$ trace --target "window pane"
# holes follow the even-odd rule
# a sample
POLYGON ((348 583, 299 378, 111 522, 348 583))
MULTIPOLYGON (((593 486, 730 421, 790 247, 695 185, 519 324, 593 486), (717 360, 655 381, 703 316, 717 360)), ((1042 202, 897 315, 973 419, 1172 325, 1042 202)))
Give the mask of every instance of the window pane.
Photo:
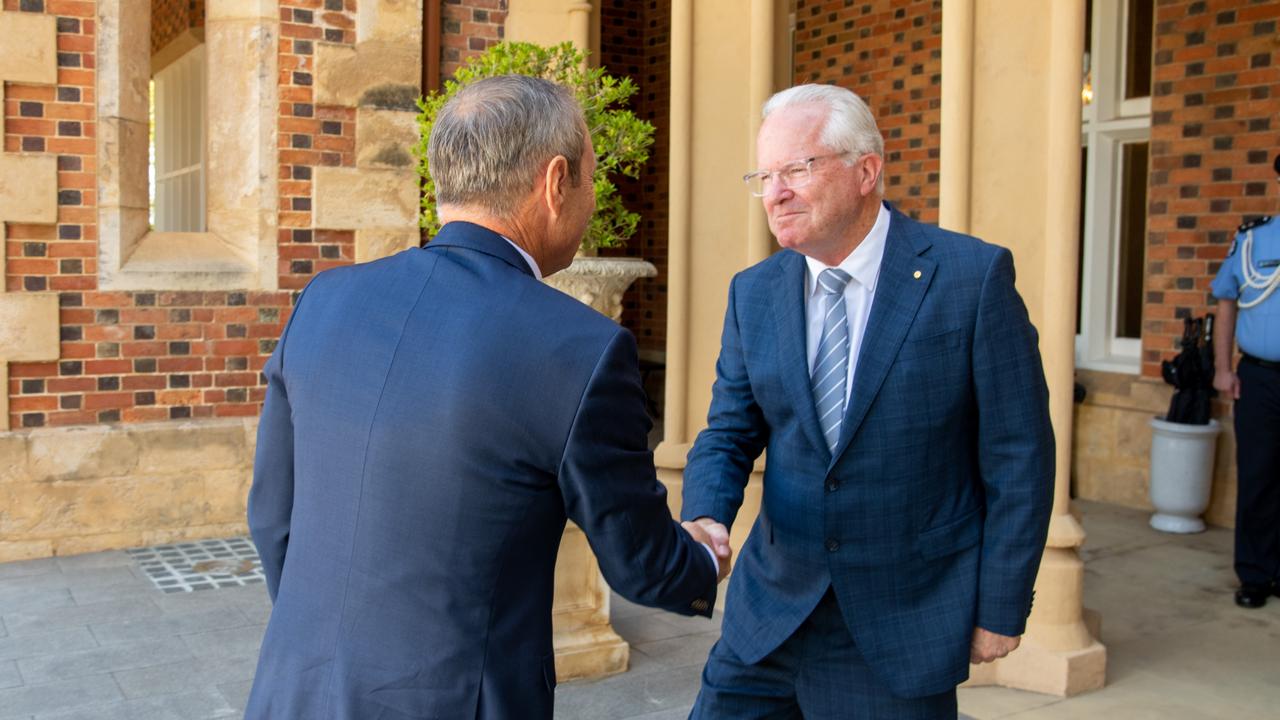
POLYGON ((1085 219, 1085 211, 1088 170, 1088 146, 1082 146, 1080 158, 1081 166, 1080 181, 1077 268, 1076 324, 1075 331, 1077 335, 1081 333, 1081 326, 1084 266, 1084 251, 1086 234, 1085 219))
POLYGON ((1151 96, 1153 25, 1153 0, 1128 0, 1127 36, 1125 46, 1125 99, 1151 96))
POLYGON ((1119 201, 1120 223, 1120 242, 1118 264, 1118 282, 1116 302, 1116 336, 1122 338, 1140 338, 1141 332, 1143 280, 1145 255, 1147 183, 1149 142, 1125 143, 1123 150, 1122 183, 1119 201))

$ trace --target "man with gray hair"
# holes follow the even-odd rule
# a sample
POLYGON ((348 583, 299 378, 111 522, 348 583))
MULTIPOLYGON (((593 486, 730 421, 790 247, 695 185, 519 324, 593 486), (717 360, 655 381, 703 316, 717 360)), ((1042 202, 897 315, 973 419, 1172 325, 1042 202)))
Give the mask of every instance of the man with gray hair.
POLYGON ((625 329, 539 280, 569 265, 595 207, 591 176, 596 163, 581 109, 567 90, 542 79, 506 76, 478 81, 458 93, 440 112, 428 144, 443 228, 429 245, 374 262, 320 273, 304 291, 264 371, 268 386, 259 431, 248 519, 274 603, 245 717, 254 719, 551 718, 555 680, 551 611, 557 550, 568 517, 584 531, 613 590, 637 602, 683 614, 709 616, 729 555, 715 556, 703 527, 673 521, 646 442, 649 429, 634 340, 625 329))
POLYGON ((762 199, 771 229, 783 250, 732 279, 707 428, 696 439, 685 470, 682 515, 707 527, 716 542, 726 542, 753 465, 766 448, 762 506, 730 582, 721 639, 709 653, 694 718, 953 718, 957 715, 955 686, 967 677, 969 664, 996 660, 1017 648, 1031 605, 1032 589, 1047 531, 1054 474, 1054 446, 1037 338, 1015 286, 1011 254, 1005 249, 913 221, 883 202, 883 142, 868 106, 852 92, 835 86, 804 85, 777 94, 766 105, 757 145, 760 169, 745 176, 750 193, 762 199))

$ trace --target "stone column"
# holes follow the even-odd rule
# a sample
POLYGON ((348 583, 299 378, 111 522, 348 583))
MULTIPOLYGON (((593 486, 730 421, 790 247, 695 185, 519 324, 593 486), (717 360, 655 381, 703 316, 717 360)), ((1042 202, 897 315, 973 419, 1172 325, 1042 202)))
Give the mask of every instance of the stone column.
POLYGON ((1099 687, 1104 683, 1106 652, 1087 626, 1082 606, 1083 564, 1077 552, 1086 535, 1071 511, 1068 494, 1072 443, 1074 328, 1078 231, 1081 62, 1085 19, 1083 0, 1028 3, 1017 0, 958 0, 944 5, 943 160, 941 169, 942 225, 1010 248, 1014 253, 1020 292, 1040 333, 1040 345, 1050 392, 1050 410, 1056 438, 1057 480, 1050 531, 1036 586, 1036 600, 1021 647, 1004 660, 973 668, 971 684, 995 684, 1065 696, 1099 687))
MULTIPOLYGON (((584 533, 571 521, 566 527, 558 555, 555 576, 555 595, 552 612, 557 677, 561 680, 599 677, 625 671, 629 662, 629 646, 610 626, 610 594, 584 533)), ((547 284, 570 295, 616 321, 621 318, 623 293, 637 278, 656 276, 656 268, 650 263, 635 259, 579 257, 567 268, 546 279, 547 284)))
MULTIPOLYGON (((755 139, 763 103, 775 91, 790 84, 790 78, 778 76, 777 49, 790 47, 785 38, 787 3, 776 0, 752 0, 747 18, 742 13, 744 3, 734 0, 672 0, 670 199, 667 354, 664 440, 655 453, 660 479, 668 486, 673 512, 679 512, 685 457, 698 432, 705 424, 730 280, 736 272, 767 257, 775 249, 759 200, 752 198, 738 178, 755 166, 755 139)), ((741 510, 731 532, 731 544, 740 549, 760 508, 763 458, 749 481, 741 510)))
MULTIPOLYGON (((610 626, 610 595, 596 560, 581 529, 569 522, 564 533, 557 561, 555 583, 556 592, 552 610, 557 675, 560 680, 599 677, 626 671, 629 660, 629 646, 610 626)), ((506 40, 552 45, 571 40, 580 50, 592 50, 593 27, 597 19, 593 3, 582 0, 513 0, 510 4, 504 31, 506 40)), ((578 256, 571 267, 547 279, 549 284, 575 297, 615 320, 620 317, 622 292, 637 278, 657 274, 652 265, 631 260, 578 256)))
MULTIPOLYGON (((54 224, 57 220, 57 169, 55 157, 47 154, 7 153, 0 150, 0 432, 9 429, 9 385, 8 366, 9 362, 56 360, 59 356, 59 314, 57 293, 6 293, 3 281, 5 274, 6 223, 54 224)), ((0 107, 4 107, 4 86, 6 82, 53 86, 57 79, 55 20, 54 16, 0 11, 0 107)), ((0 561, 9 556, 0 541, 0 561)), ((3 134, 4 119, 0 114, 0 138, 3 134)))

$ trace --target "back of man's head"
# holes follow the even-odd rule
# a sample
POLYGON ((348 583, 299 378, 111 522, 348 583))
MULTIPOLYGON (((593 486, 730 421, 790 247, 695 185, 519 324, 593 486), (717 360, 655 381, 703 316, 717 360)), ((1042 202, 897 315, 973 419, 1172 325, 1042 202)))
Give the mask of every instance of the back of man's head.
POLYGON ((428 142, 428 158, 438 204, 475 208, 499 217, 509 217, 533 188, 537 175, 546 163, 558 155, 565 156, 574 186, 583 181, 578 175, 587 133, 581 108, 569 90, 545 79, 519 75, 506 75, 475 81, 462 89, 439 111, 428 142))

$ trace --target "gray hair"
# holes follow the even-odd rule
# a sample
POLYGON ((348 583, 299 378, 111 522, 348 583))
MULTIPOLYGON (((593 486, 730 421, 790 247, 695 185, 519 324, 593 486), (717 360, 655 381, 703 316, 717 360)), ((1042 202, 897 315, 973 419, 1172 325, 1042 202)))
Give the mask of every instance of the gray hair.
MULTIPOLYGON (((820 138, 823 145, 836 152, 847 152, 855 158, 869 152, 884 158, 884 142, 873 115, 866 102, 852 91, 835 85, 805 84, 792 87, 774 94, 764 105, 762 116, 766 118, 773 112, 793 106, 805 104, 822 104, 829 110, 820 138)), ((877 181, 877 189, 882 195, 884 190, 883 171, 877 181)))
POLYGON ((478 207, 501 217, 509 216, 536 183, 536 176, 546 162, 559 155, 567 159, 571 181, 575 187, 581 182, 580 169, 586 138, 583 110, 569 90, 545 79, 519 75, 506 75, 478 80, 463 88, 439 110, 428 141, 428 161, 438 203, 478 207))

